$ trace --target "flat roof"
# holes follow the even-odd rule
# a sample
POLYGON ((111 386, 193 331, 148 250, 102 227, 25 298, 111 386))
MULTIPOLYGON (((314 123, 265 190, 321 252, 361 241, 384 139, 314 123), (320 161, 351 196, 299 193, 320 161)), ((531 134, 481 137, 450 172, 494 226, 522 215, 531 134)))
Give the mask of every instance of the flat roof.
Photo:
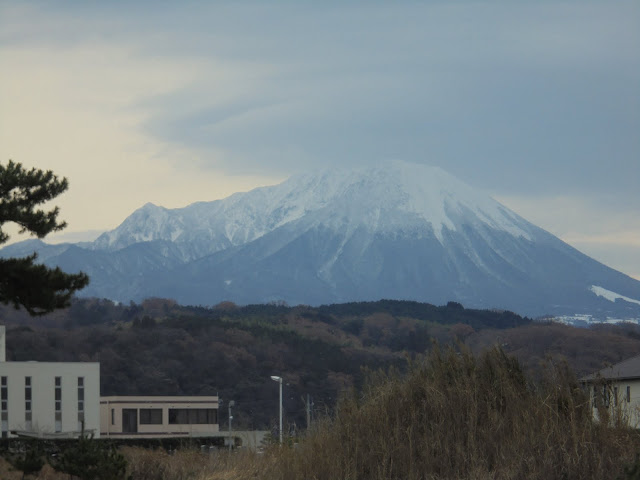
POLYGON ((204 404, 219 403, 219 396, 190 396, 186 395, 180 396, 153 396, 139 395, 137 396, 100 396, 100 404, 155 404, 182 404, 186 403, 195 404, 204 404))

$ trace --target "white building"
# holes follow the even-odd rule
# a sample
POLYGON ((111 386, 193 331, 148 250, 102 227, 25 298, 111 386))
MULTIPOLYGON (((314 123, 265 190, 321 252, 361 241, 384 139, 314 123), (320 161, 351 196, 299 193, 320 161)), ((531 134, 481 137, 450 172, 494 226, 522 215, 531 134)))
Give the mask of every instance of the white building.
POLYGON ((85 432, 98 438, 100 434, 99 404, 100 396, 100 368, 98 362, 7 362, 5 351, 5 327, 0 325, 0 408, 1 434, 3 438, 15 436, 50 437, 77 437, 82 430, 83 424, 85 432))
POLYGON ((609 415, 618 414, 630 426, 634 428, 640 428, 640 355, 603 369, 580 380, 589 388, 590 398, 594 418, 598 419, 603 408, 607 410, 609 415))
POLYGON ((217 396, 105 396, 100 398, 101 437, 130 438, 191 437, 206 436, 215 436, 219 432, 218 417, 219 400, 217 396))

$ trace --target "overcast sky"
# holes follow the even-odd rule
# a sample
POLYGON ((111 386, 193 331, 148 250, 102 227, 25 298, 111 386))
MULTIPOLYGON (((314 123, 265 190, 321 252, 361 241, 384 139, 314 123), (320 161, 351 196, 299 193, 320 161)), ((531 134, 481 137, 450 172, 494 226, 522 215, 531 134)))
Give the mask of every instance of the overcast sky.
POLYGON ((26 166, 51 169, 70 180, 70 190, 57 200, 70 233, 114 228, 146 201, 173 208, 279 182, 297 171, 332 165, 360 165, 392 158, 440 166, 469 184, 482 189, 529 220, 604 263, 640 279, 640 3, 636 1, 501 1, 309 2, 28 1, 0 2, 0 161, 14 160, 26 166))

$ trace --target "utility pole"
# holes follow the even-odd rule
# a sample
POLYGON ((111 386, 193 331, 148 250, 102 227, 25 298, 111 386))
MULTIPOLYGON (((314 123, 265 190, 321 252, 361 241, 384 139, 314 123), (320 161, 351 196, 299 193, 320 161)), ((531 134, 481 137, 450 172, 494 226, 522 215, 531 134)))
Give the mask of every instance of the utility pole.
POLYGON ((229 443, 229 452, 231 452, 232 448, 232 439, 231 435, 232 429, 232 423, 233 417, 231 413, 231 408, 235 406, 235 401, 231 400, 228 405, 228 423, 229 443))
POLYGON ((283 392, 283 381, 282 377, 278 376, 271 376, 271 379, 279 383, 279 437, 280 445, 284 444, 283 443, 283 430, 282 432, 283 424, 283 400, 282 396, 283 392))

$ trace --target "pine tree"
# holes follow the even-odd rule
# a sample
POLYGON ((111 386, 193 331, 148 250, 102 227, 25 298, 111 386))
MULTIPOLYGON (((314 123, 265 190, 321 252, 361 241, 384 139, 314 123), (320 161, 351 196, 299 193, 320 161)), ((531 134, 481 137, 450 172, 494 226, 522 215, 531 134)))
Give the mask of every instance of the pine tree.
POLYGON ((42 468, 44 464, 43 453, 37 441, 34 440, 30 441, 25 441, 24 448, 25 449, 24 453, 13 458, 8 459, 11 464, 18 470, 23 472, 22 478, 23 480, 27 477, 38 473, 42 468))
POLYGON ((83 480, 123 480, 127 465, 126 459, 113 446, 94 440, 92 436, 84 435, 84 430, 77 441, 65 450, 55 459, 50 462, 55 470, 83 480))
MULTIPOLYGON (((29 170, 24 169, 21 164, 10 160, 6 166, 0 163, 0 245, 7 242, 9 236, 2 228, 4 224, 9 222, 17 224, 20 228, 20 233, 28 233, 41 238, 52 232, 59 231, 66 227, 66 222, 58 220, 59 209, 55 206, 52 210, 46 211, 37 208, 42 204, 51 200, 67 190, 68 182, 66 178, 59 179, 52 171, 44 171, 33 168, 29 170)), ((36 264, 37 253, 25 257, 0 259, 0 302, 12 305, 16 308, 23 307, 32 315, 41 315, 69 305, 73 294, 87 285, 89 281, 88 276, 82 272, 75 274, 67 274, 59 268, 49 268, 41 264, 36 264)))

